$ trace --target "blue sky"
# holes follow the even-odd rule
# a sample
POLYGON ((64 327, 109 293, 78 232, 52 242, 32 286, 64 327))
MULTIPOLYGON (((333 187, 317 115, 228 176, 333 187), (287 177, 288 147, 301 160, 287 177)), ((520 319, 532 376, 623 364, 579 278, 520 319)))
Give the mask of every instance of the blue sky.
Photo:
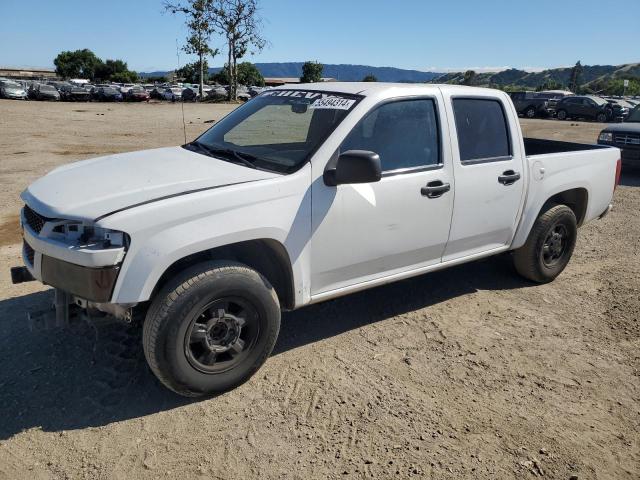
MULTIPOLYGON (((640 61, 640 0, 617 0, 611 3, 589 0, 483 0, 398 0, 394 2, 373 0, 261 0, 261 12, 264 19, 264 35, 271 43, 263 52, 249 60, 263 62, 318 60, 324 63, 347 63, 442 71, 446 69, 513 67, 541 68, 571 65, 579 59, 585 64, 619 64, 640 61)), ((0 0, 0 66, 51 66, 58 51, 89 48, 102 58, 121 58, 137 71, 168 70, 176 67, 176 38, 181 45, 186 35, 182 19, 162 12, 162 0, 28 0, 0 0)), ((225 60, 220 55, 209 64, 220 66, 225 60)), ((181 64, 190 59, 181 52, 181 64)))

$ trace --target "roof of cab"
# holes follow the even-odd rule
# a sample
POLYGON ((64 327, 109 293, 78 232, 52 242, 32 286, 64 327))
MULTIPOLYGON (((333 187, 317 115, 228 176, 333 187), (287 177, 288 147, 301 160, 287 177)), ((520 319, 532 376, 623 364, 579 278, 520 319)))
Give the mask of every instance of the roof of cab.
POLYGON ((286 84, 281 86, 270 88, 270 90, 310 90, 324 92, 332 92, 350 94, 357 94, 366 96, 374 94, 384 90, 393 89, 401 89, 405 90, 420 89, 452 89, 478 93, 485 92, 490 89, 478 87, 473 87, 461 85, 439 84, 409 83, 362 82, 320 82, 316 83, 296 84, 286 84))

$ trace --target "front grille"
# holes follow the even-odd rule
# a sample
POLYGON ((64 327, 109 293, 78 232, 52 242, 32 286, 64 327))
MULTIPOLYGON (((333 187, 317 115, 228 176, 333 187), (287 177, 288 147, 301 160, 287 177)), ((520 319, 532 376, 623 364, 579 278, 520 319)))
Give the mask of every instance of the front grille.
POLYGON ((25 205, 23 210, 26 223, 32 230, 39 234, 47 220, 49 219, 40 215, 34 211, 27 205, 25 205))
POLYGON ((620 145, 636 145, 640 146, 640 134, 615 134, 614 137, 615 144, 620 145))
POLYGON ((34 265, 35 252, 31 246, 25 241, 23 239, 23 254, 29 264, 29 266, 33 267, 34 265))

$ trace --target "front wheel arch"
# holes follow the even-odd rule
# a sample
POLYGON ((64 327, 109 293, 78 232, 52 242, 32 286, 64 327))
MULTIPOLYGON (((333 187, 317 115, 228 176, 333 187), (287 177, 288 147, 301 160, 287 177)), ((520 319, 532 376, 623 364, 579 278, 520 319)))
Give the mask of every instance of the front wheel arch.
POLYGON ((242 263, 255 270, 265 277, 273 286, 276 292, 283 310, 292 310, 296 307, 295 292, 295 280, 291 261, 286 247, 277 240, 265 238, 245 241, 213 248, 191 254, 176 261, 165 270, 156 283, 150 296, 152 300, 159 290, 172 278, 184 270, 204 261, 219 260, 234 261, 242 263))

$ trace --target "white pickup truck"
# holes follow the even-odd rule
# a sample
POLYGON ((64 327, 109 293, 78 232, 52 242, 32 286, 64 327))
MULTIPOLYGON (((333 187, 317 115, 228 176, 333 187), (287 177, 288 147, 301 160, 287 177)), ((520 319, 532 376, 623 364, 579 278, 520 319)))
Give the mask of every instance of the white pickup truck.
POLYGON ((199 396, 228 390, 248 379, 266 361, 277 339, 282 312, 375 286, 512 250, 516 271, 533 282, 549 282, 562 272, 573 253, 578 226, 608 214, 620 171, 620 152, 617 148, 523 138, 514 106, 506 93, 488 89, 443 85, 403 85, 368 83, 325 83, 282 87, 266 91, 224 118, 194 141, 183 146, 112 155, 62 166, 32 184, 22 193, 23 260, 26 266, 12 269, 14 283, 35 279, 54 287, 58 323, 64 325, 73 309, 132 321, 132 313, 143 314, 143 348, 152 371, 169 388, 182 395, 199 396))

